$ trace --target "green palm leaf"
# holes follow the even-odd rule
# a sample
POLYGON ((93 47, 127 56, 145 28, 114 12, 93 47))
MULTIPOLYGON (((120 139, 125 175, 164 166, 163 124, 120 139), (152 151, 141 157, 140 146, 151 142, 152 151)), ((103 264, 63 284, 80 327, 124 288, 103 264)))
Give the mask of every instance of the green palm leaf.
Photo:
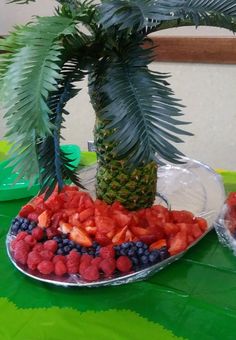
POLYGON ((149 33, 151 29, 158 30, 158 26, 164 21, 179 20, 188 21, 194 25, 204 25, 224 27, 228 29, 235 30, 236 6, 236 0, 168 0, 170 1, 162 0, 118 0, 110 2, 106 1, 102 1, 101 12, 101 23, 106 29, 114 25, 118 26, 120 30, 128 29, 133 30, 139 30, 148 28, 147 33, 149 33))
POLYGON ((61 77, 59 70, 62 61, 63 45, 63 37, 69 36, 76 33, 75 23, 71 19, 60 17, 46 17, 44 18, 38 18, 37 22, 26 27, 18 32, 12 40, 12 45, 10 40, 2 44, 6 52, 9 52, 5 58, 5 62, 4 66, 1 70, 1 95, 4 106, 8 129, 7 136, 11 142, 15 144, 12 157, 13 158, 12 165, 17 164, 17 170, 32 179, 35 174, 34 170, 38 167, 35 155, 35 146, 40 138, 50 135, 53 127, 50 117, 52 113, 47 103, 49 92, 57 90, 57 84, 61 77), (16 144, 16 136, 19 136, 16 144), (27 166, 31 162, 31 168, 27 166))
MULTIPOLYGON (((147 66, 150 61, 150 55, 140 47, 131 46, 121 57, 118 57, 114 60, 105 61, 105 66, 101 64, 95 72, 100 78, 105 79, 104 84, 101 86, 102 98, 97 109, 99 110, 98 115, 99 119, 106 122, 106 129, 110 129, 114 132, 106 138, 108 142, 114 142, 115 146, 112 152, 115 159, 124 159, 128 160, 128 164, 133 167, 145 164, 153 160, 163 158, 169 161, 180 163, 182 154, 170 141, 178 143, 183 141, 176 135, 192 135, 175 126, 181 124, 186 124, 173 117, 182 115, 181 114, 179 101, 173 98, 173 93, 166 83, 167 75, 150 71, 147 66)), ((91 86, 99 80, 94 77, 91 82, 91 86)))

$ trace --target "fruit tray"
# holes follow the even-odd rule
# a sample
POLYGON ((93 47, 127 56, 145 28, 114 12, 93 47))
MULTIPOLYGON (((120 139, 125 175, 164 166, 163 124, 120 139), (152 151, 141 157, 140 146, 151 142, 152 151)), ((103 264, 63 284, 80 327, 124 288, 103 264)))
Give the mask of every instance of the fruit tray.
MULTIPOLYGON (((137 267, 133 266, 130 270, 124 273, 116 270, 109 277, 101 274, 97 280, 89 281, 83 278, 78 274, 63 275, 59 277, 54 274, 42 274, 38 271, 29 269, 26 265, 22 264, 15 260, 14 253, 10 244, 16 237, 12 233, 10 228, 6 242, 8 256, 15 267, 24 274, 34 279, 52 284, 66 287, 70 286, 83 287, 95 287, 111 285, 118 285, 145 279, 161 270, 184 255, 189 248, 195 246, 212 228, 224 203, 225 197, 224 187, 220 176, 207 166, 197 161, 185 158, 185 163, 180 165, 168 165, 159 167, 158 174, 158 193, 156 198, 155 205, 161 205, 166 207, 172 211, 180 210, 191 211, 194 215, 207 221, 207 227, 199 236, 192 240, 184 250, 177 253, 169 254, 169 256, 160 257, 161 252, 165 247, 158 250, 153 250, 151 256, 158 254, 159 258, 157 263, 137 267)), ((81 171, 80 174, 83 184, 87 189, 91 196, 95 198, 95 178, 96 166, 92 166, 81 171)), ((132 246, 139 247, 142 242, 128 242, 132 246)), ((119 247, 115 246, 117 252, 119 247)), ((127 243, 124 247, 129 246, 127 243)))

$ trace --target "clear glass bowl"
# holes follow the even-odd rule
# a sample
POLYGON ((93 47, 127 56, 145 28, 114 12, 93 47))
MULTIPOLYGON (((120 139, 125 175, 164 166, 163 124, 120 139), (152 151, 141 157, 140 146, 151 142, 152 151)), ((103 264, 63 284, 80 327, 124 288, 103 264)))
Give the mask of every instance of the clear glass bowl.
MULTIPOLYGON (((213 171, 210 167, 195 160, 184 158, 185 163, 180 165, 168 165, 159 167, 158 172, 157 195, 155 204, 167 205, 170 209, 184 210, 188 210, 197 216, 204 217, 208 223, 208 230, 197 240, 191 246, 195 246, 212 228, 214 223, 217 219, 223 205, 225 198, 225 193, 223 183, 221 177, 213 171)), ((116 274, 110 278, 106 278, 93 282, 87 282, 81 279, 79 275, 72 275, 60 278, 54 275, 45 276, 30 270, 26 267, 15 262, 10 249, 10 242, 13 236, 9 233, 6 240, 8 256, 16 268, 26 275, 34 279, 52 284, 64 286, 75 286, 79 287, 83 286, 90 287, 125 284, 131 282, 144 279, 156 273, 181 257, 186 251, 170 257, 163 261, 138 271, 133 271, 126 275, 116 274)), ((95 197, 95 180, 96 166, 92 166, 81 171, 80 175, 83 184, 93 197, 95 197)))

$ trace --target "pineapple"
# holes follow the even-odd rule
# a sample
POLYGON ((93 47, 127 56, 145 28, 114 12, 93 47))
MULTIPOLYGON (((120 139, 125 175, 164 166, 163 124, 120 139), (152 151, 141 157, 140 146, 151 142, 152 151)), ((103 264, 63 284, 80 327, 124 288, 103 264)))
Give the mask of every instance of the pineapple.
MULTIPOLYGON (((60 149, 61 131, 66 114, 65 104, 80 91, 76 84, 89 74, 89 90, 91 101, 96 113, 96 119, 94 131, 98 162, 96 191, 97 197, 111 203, 117 200, 131 210, 152 206, 156 194, 157 174, 157 165, 165 161, 177 163, 182 161, 182 154, 173 144, 183 142, 179 135, 192 135, 177 126, 185 123, 180 120, 182 105, 174 97, 167 80, 167 75, 151 71, 148 67, 152 60, 152 49, 142 48, 149 34, 167 28, 191 25, 212 25, 227 28, 235 32, 236 0, 171 0, 167 1, 145 0, 102 0, 100 4, 93 3, 93 0, 58 0, 59 4, 55 15, 51 17, 39 17, 29 25, 18 27, 5 39, 1 39, 0 48, 5 53, 0 56, 0 96, 6 115, 8 132, 7 137, 14 145, 12 149, 12 163, 20 176, 28 176, 32 183, 35 179, 35 175, 39 174, 41 190, 49 196, 57 186, 60 191, 68 179, 81 186, 79 178, 69 156, 60 149)), ((36 0, 11 0, 16 3, 28 3, 36 0)))

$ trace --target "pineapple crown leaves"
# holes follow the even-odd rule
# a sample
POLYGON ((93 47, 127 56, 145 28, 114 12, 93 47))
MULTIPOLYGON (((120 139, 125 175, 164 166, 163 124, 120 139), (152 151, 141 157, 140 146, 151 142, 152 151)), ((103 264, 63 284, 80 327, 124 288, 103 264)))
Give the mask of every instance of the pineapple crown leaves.
POLYGON ((235 31, 236 29, 236 0, 168 0, 116 0, 111 2, 107 0, 103 0, 101 7, 101 16, 100 23, 107 29, 115 25, 120 30, 125 30, 129 29, 130 31, 141 30, 146 34, 150 33, 152 31, 157 31, 162 23, 166 21, 177 21, 175 26, 188 25, 195 25, 196 27, 200 25, 206 25, 222 27, 235 31))
POLYGON ((132 43, 129 50, 127 46, 125 54, 121 56, 117 56, 116 60, 105 60, 98 64, 94 74, 91 78, 90 84, 91 96, 96 92, 96 85, 100 88, 102 99, 96 104, 96 97, 93 104, 98 114, 99 120, 106 122, 105 129, 113 132, 104 137, 106 142, 110 142, 115 145, 112 152, 115 159, 125 159, 127 166, 133 165, 130 167, 140 166, 154 160, 163 158, 168 161, 177 162, 181 162, 182 153, 169 142, 179 143, 183 141, 176 135, 192 135, 176 126, 187 123, 174 118, 182 115, 180 110, 182 107, 178 100, 173 98, 173 92, 167 85, 167 75, 150 71, 147 66, 150 62, 151 56, 151 51, 143 50, 141 47, 135 48, 132 43), (99 83, 101 73, 103 81, 99 83))

